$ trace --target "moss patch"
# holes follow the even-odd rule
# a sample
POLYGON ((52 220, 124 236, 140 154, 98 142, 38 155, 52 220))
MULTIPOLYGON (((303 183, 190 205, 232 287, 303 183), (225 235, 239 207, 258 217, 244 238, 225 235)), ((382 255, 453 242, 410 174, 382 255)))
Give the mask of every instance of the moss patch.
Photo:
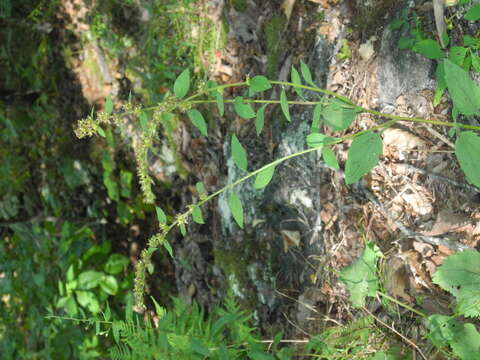
POLYGON ((278 69, 280 58, 280 47, 281 37, 286 21, 285 17, 277 15, 265 24, 264 30, 264 34, 266 43, 267 61, 267 66, 266 70, 268 78, 273 79, 277 77, 278 69))

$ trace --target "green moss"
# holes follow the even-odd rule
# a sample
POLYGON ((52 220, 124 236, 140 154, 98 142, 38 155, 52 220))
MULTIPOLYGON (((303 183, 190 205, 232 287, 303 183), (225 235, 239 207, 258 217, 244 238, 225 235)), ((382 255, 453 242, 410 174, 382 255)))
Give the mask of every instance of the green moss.
POLYGON ((365 31, 367 36, 371 35, 387 22, 389 21, 384 14, 392 14, 398 6, 399 2, 395 0, 368 0, 357 4, 356 15, 353 21, 355 27, 357 31, 365 31))
POLYGON ((264 29, 264 34, 266 43, 267 57, 267 68, 266 70, 268 78, 273 79, 277 76, 280 57, 280 47, 281 35, 285 26, 286 20, 283 16, 277 15, 267 22, 264 29))
POLYGON ((244 11, 247 9, 247 0, 231 0, 231 4, 234 8, 235 10, 243 12, 244 11))

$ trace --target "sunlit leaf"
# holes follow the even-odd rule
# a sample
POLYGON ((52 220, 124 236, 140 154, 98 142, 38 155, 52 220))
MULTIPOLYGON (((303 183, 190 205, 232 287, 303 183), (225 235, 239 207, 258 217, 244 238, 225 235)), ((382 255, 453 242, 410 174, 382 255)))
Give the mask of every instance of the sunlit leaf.
POLYGON ((174 86, 174 93, 176 97, 180 99, 182 98, 188 93, 190 85, 190 73, 188 69, 185 69, 177 78, 175 81, 174 86))
POLYGON ((106 112, 104 113, 111 114, 113 110, 113 104, 111 96, 110 95, 106 98, 105 102, 105 106, 104 110, 106 112))
POLYGON ((271 166, 267 168, 258 173, 256 176, 254 185, 255 189, 260 189, 265 187, 268 185, 272 178, 275 170, 275 166, 271 166))
POLYGON ((312 148, 319 147, 319 146, 328 144, 335 140, 334 138, 330 137, 320 133, 312 133, 307 136, 306 141, 308 146, 312 148))
POLYGON ((245 171, 247 171, 247 153, 238 139, 235 134, 233 134, 231 140, 231 145, 232 157, 236 165, 241 169, 245 171))
POLYGON ((345 178, 346 184, 351 184, 359 180, 364 175, 370 171, 379 161, 379 156, 381 155, 383 146, 381 137, 378 134, 371 132, 355 137, 348 151, 348 155, 345 167, 345 178))
POLYGON ((118 287, 119 289, 118 283, 114 276, 108 275, 102 278, 100 282, 100 286, 103 291, 110 295, 115 295, 118 291, 118 287))
POLYGON ((464 172, 468 182, 480 188, 480 136, 471 131, 461 132, 455 143, 455 154, 459 161, 461 167, 464 172))
POLYGON ((460 113, 467 115, 476 115, 480 114, 480 89, 473 81, 465 70, 448 60, 444 60, 445 79, 449 93, 453 101, 454 105, 460 113))
POLYGON ((350 300, 353 306, 357 308, 365 305, 366 296, 374 297, 379 286, 379 282, 376 273, 376 267, 377 261, 382 255, 380 249, 372 242, 368 242, 361 257, 345 268, 340 271, 340 280, 346 284, 350 292, 350 300))
POLYGON ((192 109, 187 112, 188 116, 194 126, 200 131, 203 136, 208 136, 208 128, 203 116, 197 109, 192 109))
POLYGON ((323 147, 322 151, 322 155, 323 159, 324 160, 326 165, 334 169, 338 169, 337 170, 340 168, 337 160, 335 154, 330 147, 323 147))
POLYGON ((249 80, 250 89, 249 87, 250 92, 249 95, 251 96, 255 94, 256 93, 264 91, 269 89, 272 87, 269 81, 266 77, 261 75, 258 75, 249 80))
POLYGON ((480 252, 473 250, 465 250, 465 251, 449 256, 444 260, 442 264, 434 274, 432 278, 433 282, 452 294, 457 299, 457 311, 468 317, 479 316, 480 314, 479 292, 480 286, 480 252))
POLYGON ((237 96, 234 100, 234 109, 237 114, 241 117, 247 119, 249 119, 255 117, 255 113, 251 105, 243 102, 243 97, 239 96, 237 96))
POLYGON ((237 197, 236 193, 232 192, 229 197, 228 200, 228 204, 234 218, 239 227, 243 229, 243 222, 244 218, 243 213, 243 208, 242 203, 238 196, 237 197))
POLYGON ((357 114, 357 112, 355 108, 338 99, 334 98, 326 107, 323 108, 322 115, 324 119, 326 124, 334 131, 341 131, 349 127, 355 118, 357 114))

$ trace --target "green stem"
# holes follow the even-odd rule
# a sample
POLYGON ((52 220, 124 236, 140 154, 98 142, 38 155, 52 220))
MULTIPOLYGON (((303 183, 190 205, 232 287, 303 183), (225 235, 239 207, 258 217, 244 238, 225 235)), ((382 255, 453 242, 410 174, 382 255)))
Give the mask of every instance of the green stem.
POLYGON ((426 314, 409 306, 409 305, 403 303, 392 297, 391 297, 388 295, 379 291, 377 291, 377 294, 387 299, 388 300, 393 302, 400 306, 401 306, 410 311, 424 318, 428 317, 427 316, 426 314))

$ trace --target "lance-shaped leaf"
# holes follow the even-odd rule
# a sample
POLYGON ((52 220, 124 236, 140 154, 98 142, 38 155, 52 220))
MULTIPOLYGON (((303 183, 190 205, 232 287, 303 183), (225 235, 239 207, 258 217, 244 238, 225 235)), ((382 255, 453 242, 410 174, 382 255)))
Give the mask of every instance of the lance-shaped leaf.
POLYGON ((174 93, 176 97, 180 99, 184 97, 188 92, 190 85, 190 73, 188 69, 185 69, 177 78, 175 81, 174 86, 174 93))
POLYGON ((303 98, 303 89, 297 86, 299 85, 302 85, 300 76, 298 72, 294 66, 292 64, 291 69, 291 80, 293 84, 298 85, 294 86, 294 90, 297 94, 299 97, 303 98))
POLYGON ((113 104, 111 96, 109 95, 106 99, 105 103, 104 110, 106 114, 111 114, 113 110, 113 104))
POLYGON ((306 64, 302 61, 300 67, 302 75, 305 81, 309 84, 315 87, 316 85, 314 84, 310 70, 306 64))
POLYGON ((217 106, 220 116, 223 116, 224 114, 224 105, 223 92, 220 90, 219 90, 215 92, 215 97, 217 106))
POLYGON ((235 134, 233 134, 231 140, 231 145, 232 157, 236 165, 241 169, 245 171, 247 171, 247 154, 244 148, 238 139, 235 134))
POLYGON ((480 114, 480 88, 475 84, 466 71, 449 60, 444 60, 445 79, 449 93, 457 110, 466 115, 476 115, 480 114))
POLYGON ((323 159, 324 160, 326 165, 334 169, 339 169, 339 165, 337 160, 335 154, 330 147, 323 147, 322 151, 322 155, 323 159))
POLYGON ((322 113, 322 105, 321 103, 317 103, 314 108, 313 113, 313 117, 311 127, 311 131, 312 133, 319 132, 320 130, 320 120, 322 113))
POLYGON ((257 111, 255 123, 256 133, 258 137, 261 133, 263 129, 264 125, 264 115, 267 104, 265 104, 257 111))
POLYGON ((234 218, 234 219, 239 226, 239 227, 243 229, 243 208, 242 203, 238 196, 237 197, 236 193, 232 192, 229 197, 228 200, 228 204, 234 218))
POLYGON ((312 148, 319 147, 319 146, 328 144, 333 142, 335 139, 333 138, 320 133, 312 133, 307 136, 306 141, 308 146, 312 148))
POLYGON ((237 96, 234 100, 234 109, 237 114, 241 117, 247 119, 249 119, 255 117, 255 113, 251 105, 243 102, 243 97, 239 96, 237 96))
POLYGON ((155 207, 156 211, 157 219, 160 224, 164 224, 168 221, 167 220, 166 216, 164 212, 160 207, 157 206, 155 207))
POLYGON ((203 116, 197 109, 192 109, 187 112, 188 116, 194 126, 199 130, 202 135, 207 136, 208 136, 208 128, 203 116))
POLYGON ((200 224, 204 224, 204 222, 202 214, 201 209, 199 206, 195 205, 193 205, 192 212, 192 218, 195 223, 200 224))
POLYGON ((370 171, 379 161, 379 156, 381 155, 383 146, 381 137, 377 134, 372 132, 367 133, 357 137, 353 140, 348 152, 348 156, 345 168, 345 178, 346 184, 351 184, 359 180, 364 175, 370 171))
POLYGON ((459 161, 460 165, 466 176, 468 182, 480 188, 480 137, 475 133, 471 131, 465 131, 460 133, 460 135, 457 139, 455 145, 455 154, 459 161))
POLYGON ((256 93, 264 91, 269 89, 272 87, 269 81, 266 77, 261 75, 258 75, 249 80, 249 95, 252 96, 256 93))
POLYGON ((273 176, 275 170, 275 166, 270 166, 258 173, 256 176, 254 185, 255 189, 261 189, 267 186, 271 180, 273 176))
POLYGON ((326 124, 334 131, 341 131, 349 127, 355 118, 357 112, 355 108, 338 99, 335 98, 324 108, 322 114, 326 124))
POLYGON ((280 103, 282 111, 284 115, 289 122, 291 121, 288 102, 285 90, 283 88, 280 95, 280 103))

